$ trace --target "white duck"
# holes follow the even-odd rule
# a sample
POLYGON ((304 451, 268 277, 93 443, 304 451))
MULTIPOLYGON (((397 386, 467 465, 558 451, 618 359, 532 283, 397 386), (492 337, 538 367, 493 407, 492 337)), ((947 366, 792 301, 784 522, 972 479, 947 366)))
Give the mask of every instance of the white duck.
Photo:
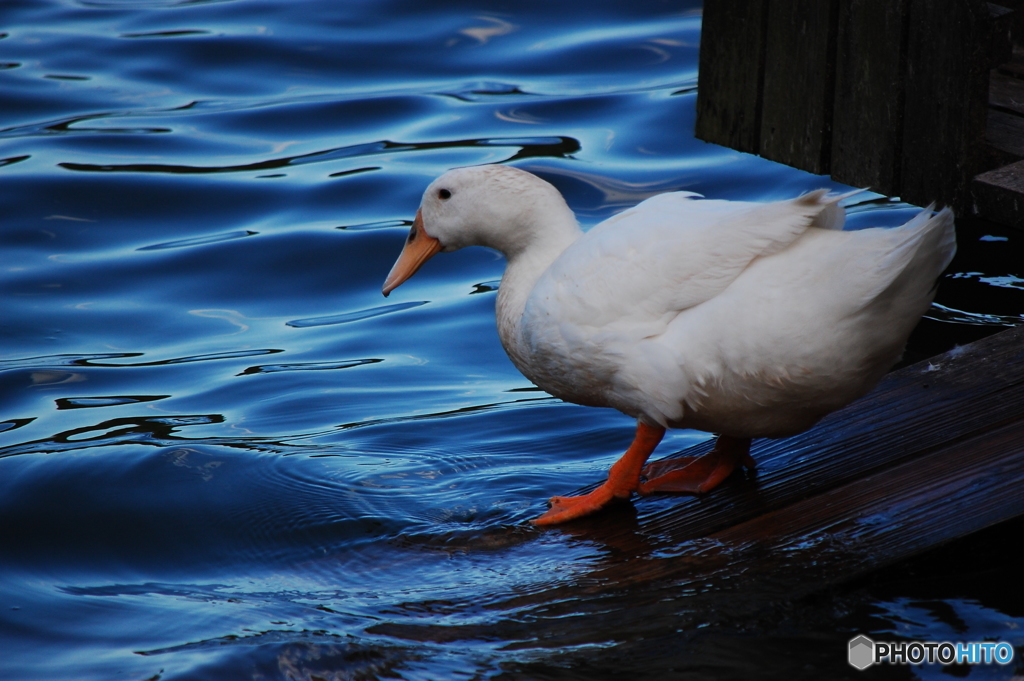
POLYGON ((636 439, 597 490, 579 497, 553 497, 550 510, 532 522, 539 525, 559 523, 592 513, 619 498, 660 491, 701 493, 714 487, 740 465, 751 467, 750 438, 794 435, 870 390, 901 356, 907 338, 933 299, 937 279, 956 251, 952 212, 925 210, 901 227, 842 231, 845 211, 823 189, 786 201, 759 203, 705 200, 685 191, 654 196, 583 233, 562 196, 552 185, 527 172, 499 164, 451 170, 427 187, 405 247, 384 283, 386 296, 436 253, 479 244, 502 252, 508 260, 495 303, 499 336, 510 359, 525 376, 553 396, 582 405, 616 408, 638 420, 636 439), (721 434, 713 451, 698 459, 676 459, 643 466, 669 427, 698 429, 721 434))

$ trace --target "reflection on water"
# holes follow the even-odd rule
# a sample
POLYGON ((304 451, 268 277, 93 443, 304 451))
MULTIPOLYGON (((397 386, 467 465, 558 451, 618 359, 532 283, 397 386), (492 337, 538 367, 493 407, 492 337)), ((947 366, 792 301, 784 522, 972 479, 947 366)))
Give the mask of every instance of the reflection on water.
MULTIPOLYGON (((420 3, 47 0, 5 3, 0 45, 0 248, 0 330, 0 677, 13 679, 454 678, 842 678, 850 673, 842 651, 852 631, 944 637, 953 621, 962 637, 1017 639, 1018 604, 938 579, 922 594, 896 579, 825 594, 794 594, 773 578, 844 561, 843 547, 815 540, 773 554, 708 538, 681 541, 656 522, 674 500, 650 498, 619 506, 594 523, 542 533, 527 524, 551 495, 598 481, 632 437, 632 423, 620 414, 559 403, 531 386, 513 369, 498 344, 492 311, 503 262, 493 253, 471 249, 423 266, 415 288, 384 300, 379 292, 428 181, 452 166, 504 161, 535 172, 560 188, 586 228, 658 192, 683 189, 718 198, 771 200, 835 183, 693 139, 700 3, 591 3, 585 13, 558 4, 420 3)), ((1023 308, 1019 233, 963 221, 958 258, 907 354, 925 357, 1019 321, 1023 308)), ((850 206, 850 229, 904 223, 914 208, 866 193, 850 206)), ((994 581, 1008 581, 1017 567, 990 550, 999 536, 977 545, 994 581)), ((701 443, 707 435, 679 430, 665 439, 665 452, 701 443)))
MULTIPOLYGON (((469 147, 521 147, 505 160, 509 161, 536 156, 564 156, 580 150, 579 142, 570 138, 540 138, 532 140, 508 139, 481 139, 459 140, 413 144, 387 141, 383 141, 313 152, 293 157, 287 157, 234 166, 204 166, 148 164, 102 165, 63 163, 58 165, 69 170, 85 172, 116 172, 198 174, 259 171, 344 159, 404 152, 469 147)), ((336 177, 361 172, 382 170, 378 167, 364 167, 332 173, 329 177, 336 177)), ((282 175, 261 175, 257 177, 287 177, 282 175)), ((118 130, 126 133, 139 131, 118 130)))

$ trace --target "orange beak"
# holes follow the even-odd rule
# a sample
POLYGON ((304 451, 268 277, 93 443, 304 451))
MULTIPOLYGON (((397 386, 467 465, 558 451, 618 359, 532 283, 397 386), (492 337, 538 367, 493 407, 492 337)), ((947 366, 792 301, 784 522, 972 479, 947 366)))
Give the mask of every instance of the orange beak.
POLYGON ((384 283, 382 291, 385 298, 393 290, 409 278, 429 259, 441 250, 442 246, 438 240, 426 234, 423 227, 421 211, 418 210, 404 248, 393 266, 384 283))

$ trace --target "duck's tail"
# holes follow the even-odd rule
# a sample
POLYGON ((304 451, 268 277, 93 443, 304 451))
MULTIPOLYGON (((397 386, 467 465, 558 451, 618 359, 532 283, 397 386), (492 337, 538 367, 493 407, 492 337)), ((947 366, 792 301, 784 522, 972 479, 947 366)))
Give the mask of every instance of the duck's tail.
POLYGON ((918 276, 935 281, 948 266, 955 255, 957 248, 953 213, 948 207, 936 212, 932 203, 899 229, 907 232, 906 244, 900 247, 911 249, 914 253, 909 262, 908 269, 917 270, 918 276))
POLYGON ((901 298, 909 303, 916 299, 922 314, 934 297, 939 277, 951 262, 956 252, 956 242, 953 212, 947 207, 936 213, 932 204, 902 226, 891 231, 895 239, 879 268, 894 273, 888 284, 876 293, 882 298, 901 298))

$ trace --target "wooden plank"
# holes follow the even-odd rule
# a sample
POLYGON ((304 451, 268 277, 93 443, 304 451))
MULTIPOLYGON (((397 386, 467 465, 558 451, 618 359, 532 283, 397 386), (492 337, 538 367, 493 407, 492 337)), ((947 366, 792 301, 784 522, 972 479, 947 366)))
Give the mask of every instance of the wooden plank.
MULTIPOLYGON (((1011 53, 1010 59, 997 65, 996 69, 1002 73, 1016 77, 1020 79, 1024 79, 1024 48, 1014 47, 1011 53)), ((1024 21, 1024 7, 1017 10, 1018 15, 1017 20, 1018 23, 1024 21)))
POLYGON ((767 539, 782 545, 806 539, 810 535, 828 533, 832 540, 846 546, 871 545, 871 552, 851 551, 846 558, 856 560, 857 568, 844 567, 844 578, 852 577, 1024 513, 1024 496, 1020 493, 1024 477, 1024 418, 940 447, 927 455, 882 471, 712 535, 720 541, 741 542, 767 539))
POLYGON ((899 195, 899 166, 901 161, 904 90, 903 86, 905 30, 909 0, 842 0, 839 6, 836 54, 836 77, 831 160, 831 176, 837 181, 889 195, 899 195))
POLYGON ((1024 160, 978 175, 971 184, 974 211, 985 218, 998 223, 1014 227, 1024 227, 1024 160))
POLYGON ((991 72, 989 79, 989 107, 1019 116, 1024 116, 1024 80, 1008 73, 1001 69, 996 69, 991 72))
MULTIPOLYGON (((617 645, 605 663, 615 670, 630 655, 647 663, 679 648, 680 632, 691 632, 711 624, 720 627, 742 624, 779 606, 856 578, 907 557, 1024 514, 1021 485, 1024 480, 1024 420, 981 434, 966 448, 963 443, 942 448, 929 457, 869 477, 673 549, 662 543, 657 547, 608 542, 604 537, 580 534, 580 538, 607 547, 609 558, 588 573, 580 585, 560 586, 490 604, 491 609, 508 610, 512 616, 496 625, 443 627, 386 625, 377 632, 423 641, 450 642, 454 640, 507 637, 554 648, 593 642, 594 631, 630 631, 632 639, 617 645), (674 639, 677 645, 666 645, 666 639, 674 639)), ((570 652, 562 660, 567 663, 576 657, 570 652)), ((594 661, 594 650, 588 650, 585 657, 594 661)))
MULTIPOLYGON (((1024 78, 1024 55, 1017 54, 1011 62, 991 71, 989 79, 989 107, 984 137, 984 144, 981 169, 992 169, 1001 167, 1024 159, 1024 78)), ((979 212, 975 204, 975 212, 979 212)))
POLYGON ((834 97, 836 20, 839 0, 773 0, 768 7, 761 129, 760 154, 766 158, 818 174, 828 174, 829 168, 834 97))
POLYGON ((993 25, 987 4, 970 0, 956 0, 940 3, 929 0, 911 0, 908 23, 906 88, 901 169, 901 198, 911 203, 926 205, 937 200, 962 213, 969 207, 969 182, 981 169, 981 145, 986 118, 988 87, 987 80, 993 54, 1001 51, 992 49, 993 25))
POLYGON ((988 20, 986 30, 988 38, 983 45, 987 62, 987 68, 991 69, 1011 61, 1014 51, 1013 39, 1014 31, 1019 29, 1021 18, 1020 12, 1021 4, 1016 0, 1002 0, 997 3, 985 2, 988 20))
POLYGON ((762 81, 763 76, 766 0, 706 0, 703 10, 695 134, 699 139, 749 153, 759 152, 762 81))
POLYGON ((984 167, 993 168, 1000 167, 1024 159, 1024 117, 990 109, 987 115, 987 122, 985 134, 985 155, 986 163, 984 167))

